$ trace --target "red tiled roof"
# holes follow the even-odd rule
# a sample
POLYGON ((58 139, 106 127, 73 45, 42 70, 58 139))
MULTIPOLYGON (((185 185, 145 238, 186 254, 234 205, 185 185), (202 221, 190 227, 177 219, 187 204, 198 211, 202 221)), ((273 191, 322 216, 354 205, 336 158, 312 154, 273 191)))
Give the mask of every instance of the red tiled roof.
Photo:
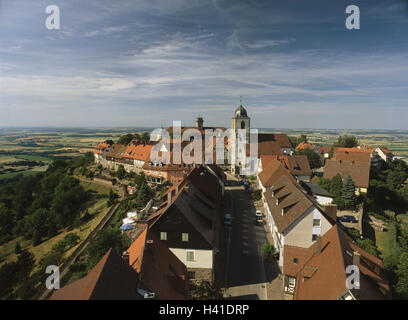
POLYGON ((124 158, 133 159, 143 161, 145 161, 149 159, 150 153, 154 145, 150 144, 140 144, 136 145, 130 144, 132 145, 127 146, 124 152, 123 157, 124 158))
POLYGON ((339 173, 344 180, 347 174, 350 175, 356 186, 360 188, 368 188, 369 184, 370 168, 370 162, 347 161, 339 160, 326 160, 324 170, 324 178, 330 179, 339 173))
MULTIPOLYGON (((353 264, 353 252, 356 251, 360 254, 360 290, 351 289, 351 293, 358 299, 384 299, 390 297, 390 289, 384 268, 381 260, 369 254, 365 251, 357 246, 347 234, 337 224, 321 237, 321 250, 319 254, 316 253, 317 246, 317 242, 310 247, 308 252, 298 260, 304 262, 299 271, 299 266, 291 266, 292 260, 285 261, 286 268, 293 276, 293 271, 297 272, 294 300, 334 300, 339 298, 348 290, 346 286, 346 275, 345 271, 346 267, 353 264), (308 257, 313 251, 314 253, 308 260, 308 257), (384 294, 379 289, 380 287, 384 294)), ((284 253, 289 257, 299 255, 299 249, 294 249, 285 245, 284 253)))
POLYGON ((284 168, 280 161, 272 159, 268 164, 267 166, 263 168, 262 172, 259 173, 258 176, 263 186, 267 188, 268 187, 272 186, 280 177, 284 175, 288 177, 292 182, 297 183, 295 178, 289 173, 289 171, 284 168))
POLYGON ((54 292, 49 300, 121 300, 144 299, 137 292, 137 288, 144 288, 138 279, 137 273, 124 262, 122 258, 111 249, 109 249, 104 256, 86 276, 54 292))
POLYGON ((131 245, 127 251, 129 255, 129 263, 131 267, 135 269, 140 276, 140 280, 153 292, 162 300, 183 300, 188 297, 187 268, 171 251, 164 242, 159 239, 149 228, 146 228, 131 245))
POLYGON ((371 151, 367 150, 361 150, 357 148, 336 148, 333 153, 332 161, 333 160, 337 160, 354 161, 371 163, 371 151))

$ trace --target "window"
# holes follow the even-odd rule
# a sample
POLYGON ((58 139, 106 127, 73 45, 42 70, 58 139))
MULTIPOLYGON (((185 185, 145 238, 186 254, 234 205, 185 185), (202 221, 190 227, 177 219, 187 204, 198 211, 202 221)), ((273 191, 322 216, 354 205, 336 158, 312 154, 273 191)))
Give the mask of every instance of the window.
POLYGON ((186 260, 189 261, 194 261, 194 251, 187 251, 186 254, 186 260))
POLYGON ((160 232, 160 240, 167 240, 167 232, 160 232))
POLYGON ((195 272, 193 271, 188 271, 188 273, 187 274, 189 279, 195 279, 195 272))
POLYGON ((312 237, 312 242, 315 242, 317 239, 317 234, 313 234, 312 237))
POLYGON ((189 240, 189 234, 187 233, 182 233, 182 241, 184 242, 188 242, 189 240))
POLYGON ((320 227, 321 225, 321 220, 319 219, 313 219, 313 226, 316 227, 320 227))

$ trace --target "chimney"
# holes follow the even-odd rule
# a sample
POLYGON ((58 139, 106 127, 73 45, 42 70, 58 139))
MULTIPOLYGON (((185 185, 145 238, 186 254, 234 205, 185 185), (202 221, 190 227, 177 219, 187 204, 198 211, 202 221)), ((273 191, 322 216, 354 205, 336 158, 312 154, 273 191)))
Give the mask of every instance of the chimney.
POLYGON ((317 241, 316 252, 316 256, 320 254, 321 252, 321 247, 322 243, 321 241, 321 237, 319 234, 317 237, 316 243, 317 241))
POLYGON ((359 266, 360 264, 360 255, 358 251, 354 251, 353 254, 353 265, 359 266))
POLYGON ((129 264, 129 253, 126 251, 122 253, 122 258, 126 264, 129 264))
POLYGON ((169 206, 171 202, 171 192, 170 190, 167 194, 167 206, 169 206))

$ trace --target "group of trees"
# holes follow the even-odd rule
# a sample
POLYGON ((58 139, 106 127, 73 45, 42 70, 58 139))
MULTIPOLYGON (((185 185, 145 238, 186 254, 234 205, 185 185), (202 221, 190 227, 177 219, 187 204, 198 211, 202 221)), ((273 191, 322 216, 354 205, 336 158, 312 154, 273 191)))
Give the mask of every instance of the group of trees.
POLYGON ((118 139, 118 144, 127 145, 133 140, 134 140, 138 143, 148 143, 150 140, 150 133, 148 132, 144 132, 140 134, 138 133, 131 134, 133 133, 126 134, 122 136, 118 139))
POLYGON ((402 227, 394 222, 390 222, 388 225, 389 238, 391 251, 384 257, 384 266, 389 272, 390 280, 393 291, 393 297, 399 299, 408 299, 408 230, 402 227))
POLYGON ((46 172, 31 176, 25 177, 17 182, 0 189, 0 243, 10 240, 17 236, 23 236, 27 239, 31 239, 34 245, 38 245, 45 238, 50 238, 56 235, 59 229, 72 226, 80 219, 81 212, 85 209, 84 205, 89 198, 89 194, 83 189, 78 180, 71 174, 76 167, 81 167, 90 160, 88 155, 71 161, 57 160, 52 162, 46 172))
POLYGON ((344 182, 341 177, 339 173, 331 179, 320 177, 318 181, 318 184, 330 193, 333 197, 333 203, 337 205, 339 209, 355 209, 357 202, 357 198, 355 194, 355 184, 350 175, 346 175, 344 182))
POLYGON ((309 163, 311 169, 319 168, 322 166, 322 162, 319 154, 314 151, 314 150, 307 148, 305 149, 299 150, 294 153, 296 155, 306 155, 308 159, 309 163))
POLYGON ((118 228, 107 228, 99 231, 89 244, 86 250, 86 254, 83 260, 75 263, 70 267, 71 277, 71 281, 81 278, 87 274, 98 262, 111 247, 119 255, 123 252, 131 245, 130 239, 124 233, 123 236, 118 228))
POLYGON ((301 143, 306 143, 308 142, 307 137, 305 134, 301 134, 301 135, 297 137, 295 136, 288 136, 289 139, 293 147, 294 148, 295 148, 301 143))
POLYGON ((24 299, 32 296, 35 289, 36 281, 32 281, 32 278, 30 278, 30 274, 34 268, 35 262, 34 255, 27 250, 23 250, 18 256, 16 261, 6 263, 1 266, 0 271, 0 298, 15 298, 19 297, 24 299))
POLYGON ((408 206, 408 185, 403 183, 408 179, 408 164, 401 160, 395 160, 390 163, 385 163, 382 171, 372 171, 370 174, 370 180, 367 203, 370 211, 381 215, 385 210, 391 210, 397 213, 405 213, 408 206))
POLYGON ((343 147, 344 148, 351 148, 359 146, 359 142, 355 136, 353 135, 341 135, 343 136, 339 136, 337 141, 333 143, 329 154, 329 158, 332 158, 333 154, 335 148, 343 147))

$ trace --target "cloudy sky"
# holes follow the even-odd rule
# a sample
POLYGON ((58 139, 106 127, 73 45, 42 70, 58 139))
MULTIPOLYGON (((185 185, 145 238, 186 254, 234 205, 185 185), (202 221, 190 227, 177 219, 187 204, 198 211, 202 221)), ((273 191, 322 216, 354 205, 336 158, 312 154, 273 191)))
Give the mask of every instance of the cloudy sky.
POLYGON ((400 0, 358 0, 354 1, 334 0, 241 0, 4 0, 0 0, 0 126, 151 126, 170 125, 174 119, 189 125, 197 115, 203 116, 207 125, 230 126, 230 119, 242 96, 254 127, 268 128, 325 128, 408 129, 408 2, 400 0), (347 30, 345 9, 348 4, 357 4, 361 12, 361 30, 347 30), (61 30, 48 30, 45 26, 47 5, 56 5, 60 8, 61 30))

